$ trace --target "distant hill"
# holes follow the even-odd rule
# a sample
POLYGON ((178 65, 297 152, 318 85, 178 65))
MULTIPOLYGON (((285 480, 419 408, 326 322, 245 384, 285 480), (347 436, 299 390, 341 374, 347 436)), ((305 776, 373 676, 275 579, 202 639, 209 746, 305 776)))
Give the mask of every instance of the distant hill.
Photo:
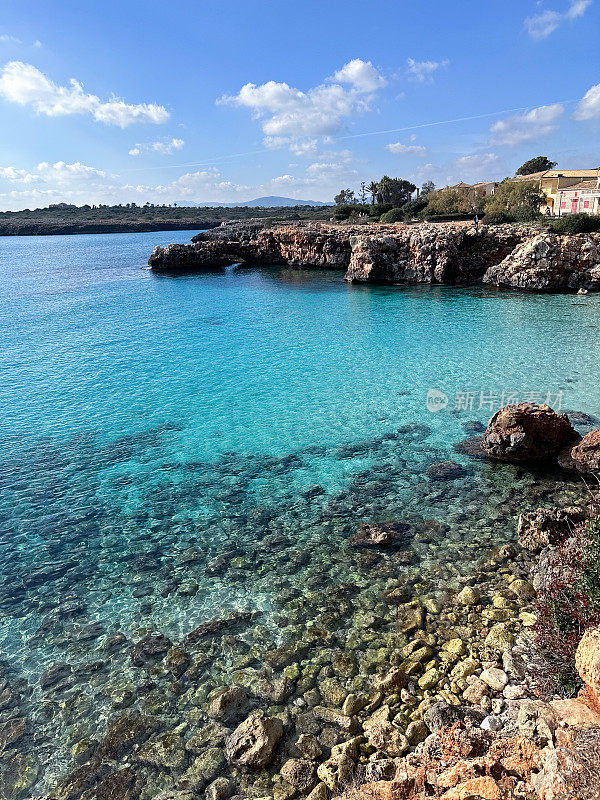
POLYGON ((275 196, 266 196, 251 200, 242 202, 209 202, 199 203, 191 201, 176 201, 177 207, 193 207, 197 208, 206 207, 222 207, 226 208, 245 207, 263 207, 268 208, 298 206, 307 206, 320 207, 327 206, 332 204, 319 201, 304 200, 275 196))

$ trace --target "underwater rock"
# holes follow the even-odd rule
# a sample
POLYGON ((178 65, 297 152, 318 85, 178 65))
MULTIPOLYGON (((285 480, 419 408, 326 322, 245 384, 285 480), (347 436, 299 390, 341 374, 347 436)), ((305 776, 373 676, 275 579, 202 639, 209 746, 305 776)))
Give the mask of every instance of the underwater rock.
POLYGON ((553 460, 561 448, 579 438, 565 414, 557 414, 548 406, 529 403, 504 406, 492 416, 484 435, 482 445, 489 458, 514 463, 547 463, 553 460))
POLYGON ((481 433, 485 432, 486 426, 478 420, 469 420, 471 421, 464 422, 461 426, 466 433, 474 434, 481 433))
POLYGON ((162 770, 176 770, 182 767, 186 758, 186 752, 183 740, 179 734, 175 731, 171 731, 160 735, 153 739, 145 743, 135 755, 135 760, 149 765, 162 770))
POLYGON ((239 725, 226 741, 225 755, 229 763, 248 769, 260 769, 266 766, 271 762, 276 747, 283 734, 283 724, 280 719, 256 715, 252 715, 239 725))
POLYGON ((40 678, 40 687, 44 690, 53 687, 71 675, 72 669, 70 665, 65 663, 56 663, 42 674, 40 678))
POLYGON ((479 436, 475 436, 461 441, 453 445, 453 449, 458 453, 477 460, 484 460, 488 457, 483 447, 483 437, 479 436))
POLYGON ((447 461, 439 461, 435 462, 428 467, 426 471, 427 476, 432 480, 440 481, 445 480, 449 480, 464 476, 466 472, 463 466, 454 461, 451 460, 447 461))
POLYGON ((135 666, 142 666, 160 659, 168 652, 172 645, 171 641, 165 636, 161 634, 149 634, 143 638, 133 646, 130 652, 130 659, 135 666))
POLYGON ((0 771, 0 796, 5 800, 15 800, 32 796, 28 790, 36 783, 39 772, 39 765, 33 753, 25 753, 19 752, 9 755, 2 755, 2 765, 0 771))
POLYGON ((284 780, 302 794, 308 794, 315 786, 317 782, 317 769, 315 764, 311 760, 303 759, 291 758, 284 763, 281 769, 281 775, 284 780))
POLYGON ((242 717, 247 709, 249 695, 245 688, 235 685, 218 690, 211 698, 208 705, 208 714, 210 718, 226 721, 233 721, 242 717))
POLYGON ((20 716, 9 720, 0 726, 0 754, 5 750, 17 743, 21 738, 25 732, 26 728, 26 720, 20 716))
POLYGON ((405 533, 408 528, 407 524, 396 522, 385 522, 381 523, 371 524, 364 523, 359 525, 357 532, 349 539, 349 544, 354 547, 388 547, 396 543, 405 533))
POLYGON ((100 758, 117 759, 128 753, 136 746, 147 740, 156 730, 157 722, 151 718, 142 716, 138 711, 115 718, 110 722, 106 733, 97 750, 97 756, 100 758))
POLYGON ((194 644, 219 633, 225 630, 229 632, 253 620, 258 614, 254 612, 239 612, 224 618, 213 619, 203 623, 186 635, 184 642, 187 644, 194 644))

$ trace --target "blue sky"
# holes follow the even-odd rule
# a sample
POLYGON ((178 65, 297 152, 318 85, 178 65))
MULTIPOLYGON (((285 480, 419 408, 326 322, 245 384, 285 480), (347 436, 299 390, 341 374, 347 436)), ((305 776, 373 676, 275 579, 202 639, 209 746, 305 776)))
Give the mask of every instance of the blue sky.
POLYGON ((269 194, 328 201, 338 189, 386 174, 442 184, 505 177, 531 156, 547 153, 564 168, 600 166, 600 0, 512 0, 403 2, 399 0, 305 0, 300 4, 282 0, 165 0, 82 2, 23 0, 17 3, 0 0, 0 209, 34 208, 56 202, 110 202, 236 201, 269 194))

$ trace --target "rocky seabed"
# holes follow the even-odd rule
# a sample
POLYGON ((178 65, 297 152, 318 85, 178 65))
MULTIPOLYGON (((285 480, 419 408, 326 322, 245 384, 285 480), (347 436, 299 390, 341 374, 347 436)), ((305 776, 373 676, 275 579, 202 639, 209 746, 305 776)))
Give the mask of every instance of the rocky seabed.
MULTIPOLYGON (((348 787, 396 780, 403 758, 421 758, 438 746, 432 736, 458 736, 457 752, 488 757, 494 734, 507 725, 515 709, 532 698, 526 675, 535 593, 531 575, 544 534, 568 523, 538 510, 516 529, 517 514, 551 505, 561 508, 586 504, 587 488, 574 474, 456 456, 457 461, 428 444, 429 429, 420 423, 371 440, 337 447, 334 456, 342 461, 369 457, 344 490, 329 496, 320 486, 281 500, 279 505, 257 506, 246 493, 255 479, 271 471, 283 479, 322 451, 295 453, 278 459, 225 454, 219 462, 193 465, 188 492, 195 508, 197 494, 210 485, 218 498, 214 515, 188 524, 187 531, 174 523, 173 507, 187 492, 180 482, 147 497, 147 516, 124 522, 134 547, 128 554, 111 509, 96 509, 86 519, 58 517, 70 513, 57 495, 56 511, 47 508, 46 548, 55 555, 52 562, 30 564, 26 548, 0 588, 1 610, 30 628, 21 663, 0 660, 0 797, 10 800, 42 795, 50 800, 212 800, 241 796, 283 800, 310 794, 316 800, 347 791, 348 787), (220 586, 243 601, 220 615, 197 620, 202 599, 220 586), (102 604, 125 592, 134 610, 110 620, 102 604), (99 574, 120 552, 130 566, 99 574), (227 540, 215 539, 216 524, 229 528, 227 540), (68 557, 57 545, 67 534, 71 547, 68 557), (244 587, 252 585, 254 601, 243 603, 244 587)), ((566 444, 573 450, 585 441, 561 418, 517 406, 486 431, 479 448, 504 447, 492 455, 504 461, 539 452, 539 437, 552 441, 537 461, 546 461, 566 444)), ((539 714, 516 710, 519 736, 542 730, 539 714)), ((60 451, 64 469, 80 469, 91 442, 73 442, 72 462, 60 451)), ((112 455, 131 458, 137 446, 144 453, 149 440, 124 440, 112 455)), ((58 452, 49 458, 45 481, 56 481, 58 452)), ((598 449, 585 448, 586 471, 598 449)), ((49 494, 42 474, 37 489, 40 498, 49 494)), ((395 798, 419 796, 394 787, 395 798)), ((30 453, 23 470, 42 454, 30 453)))

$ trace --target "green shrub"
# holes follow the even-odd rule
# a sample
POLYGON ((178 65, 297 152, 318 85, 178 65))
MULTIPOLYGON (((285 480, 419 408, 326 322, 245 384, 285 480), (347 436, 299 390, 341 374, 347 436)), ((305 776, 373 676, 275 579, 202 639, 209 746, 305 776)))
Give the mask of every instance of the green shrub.
POLYGON ((377 218, 391 210, 393 207, 393 205, 389 203, 377 203, 375 204, 371 204, 368 208, 369 215, 372 217, 377 217, 377 218))
POLYGON ((525 203, 510 209, 509 213, 516 222, 529 222, 538 221, 543 218, 539 212, 529 204, 525 203))
POLYGON ((364 211, 364 206, 357 204, 343 204, 335 207, 333 214, 334 218, 339 221, 348 220, 353 213, 359 213, 364 211))
POLYGON ((379 220, 383 223, 394 223, 403 221, 404 217, 403 209, 399 208, 392 208, 392 209, 383 214, 379 220))
POLYGON ((427 196, 421 196, 409 201, 402 206, 401 209, 405 219, 409 219, 418 216, 428 205, 428 200, 427 196))
POLYGON ((557 233, 562 234, 571 234, 593 232, 600 231, 600 215, 591 215, 583 213, 578 213, 565 216, 552 221, 552 226, 557 233))
POLYGON ((495 211, 486 214, 484 218, 485 224, 493 225, 514 222, 515 220, 513 216, 510 212, 506 211, 495 211))

